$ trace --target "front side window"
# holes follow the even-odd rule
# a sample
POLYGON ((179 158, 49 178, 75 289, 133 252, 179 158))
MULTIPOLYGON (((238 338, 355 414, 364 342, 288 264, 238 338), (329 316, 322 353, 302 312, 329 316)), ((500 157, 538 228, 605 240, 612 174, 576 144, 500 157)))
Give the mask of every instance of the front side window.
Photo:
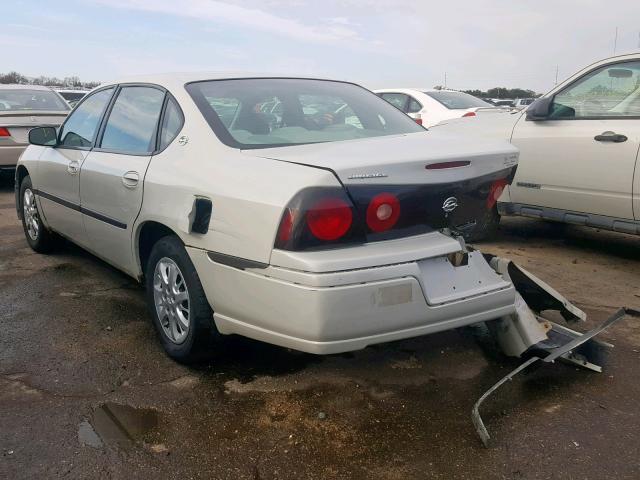
POLYGON ((68 118, 61 129, 60 140, 62 146, 87 148, 92 146, 95 139, 100 120, 114 90, 114 86, 92 94, 86 98, 68 118))
POLYGON ((68 111, 69 107, 57 94, 49 90, 12 89, 0 89, 0 110, 5 111, 68 111))
POLYGON ((469 94, 462 92, 440 90, 442 91, 427 91, 423 92, 437 101, 449 109, 464 109, 484 107, 492 107, 491 104, 469 94))
POLYGON ((554 98, 550 118, 590 118, 594 117, 603 118, 636 117, 640 116, 640 62, 636 61, 606 66, 591 72, 557 94, 554 98))
POLYGON ((418 132, 424 132, 423 128, 371 92, 352 84, 320 80, 273 78, 257 79, 216 80, 190 83, 186 88, 214 131, 223 143, 236 148, 257 148, 358 139, 377 136, 418 132))
POLYGON ((164 92, 157 88, 142 86, 128 86, 122 88, 115 102, 107 120, 100 147, 102 149, 126 153, 149 153, 155 150, 155 134, 164 98, 164 92))
POLYGON ((184 120, 182 113, 176 102, 171 97, 167 103, 160 134, 160 151, 165 148, 175 139, 182 127, 184 120))

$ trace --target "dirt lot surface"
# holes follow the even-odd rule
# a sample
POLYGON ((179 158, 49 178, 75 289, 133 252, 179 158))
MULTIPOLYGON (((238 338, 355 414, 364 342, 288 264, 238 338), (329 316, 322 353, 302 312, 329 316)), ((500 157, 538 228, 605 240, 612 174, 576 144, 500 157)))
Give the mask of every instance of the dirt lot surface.
MULTIPOLYGON (((562 364, 541 368, 510 383, 483 407, 484 417, 496 441, 491 449, 482 448, 469 418, 472 405, 485 390, 518 364, 478 346, 468 331, 455 331, 374 347, 351 354, 323 357, 308 355, 233 337, 211 362, 193 367, 181 366, 163 355, 145 309, 142 289, 134 281, 73 245, 64 244, 51 256, 36 255, 28 248, 16 216, 11 182, 5 179, 0 186, 0 479, 61 478, 103 479, 162 478, 260 479, 551 479, 640 478, 640 323, 629 318, 602 335, 615 345, 604 373, 597 374, 562 364)), ((617 306, 640 306, 640 238, 585 228, 559 226, 526 219, 507 219, 496 241, 480 246, 485 251, 508 256, 559 290, 589 314, 588 324, 576 327, 585 330, 606 318, 617 306)))

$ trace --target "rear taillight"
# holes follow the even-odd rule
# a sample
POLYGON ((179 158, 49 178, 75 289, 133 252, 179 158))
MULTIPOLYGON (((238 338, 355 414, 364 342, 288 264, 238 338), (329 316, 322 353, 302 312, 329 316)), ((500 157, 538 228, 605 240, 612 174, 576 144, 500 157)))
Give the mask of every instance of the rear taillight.
POLYGON ((505 178, 494 181, 490 188, 488 196, 486 202, 487 209, 492 209, 501 195, 508 183, 508 180, 505 178))
POLYGON ((339 239, 347 233, 352 225, 353 215, 350 204, 340 198, 324 198, 315 203, 311 207, 306 213, 306 222, 311 233, 318 239, 324 241, 334 241, 339 239))
POLYGON ((276 242, 282 244, 287 243, 290 239, 292 234, 293 226, 293 214, 291 210, 287 208, 284 213, 279 226, 276 242))
POLYGON ((3 127, 0 127, 0 137, 10 137, 11 135, 7 128, 3 127))
POLYGON ((398 199, 395 195, 388 193, 381 193, 373 197, 367 208, 366 217, 367 226, 374 232, 382 232, 391 229, 397 222, 400 215, 400 203, 398 199))
POLYGON ((468 112, 466 112, 466 113, 461 116, 463 117, 475 117, 476 115, 476 113, 472 111, 468 112))
POLYGON ((422 117, 420 113, 418 113, 414 119, 415 122, 420 125, 423 125, 423 122, 422 117))
POLYGON ((364 231, 355 220, 356 214, 353 204, 343 188, 339 187, 313 187, 301 191, 289 202, 282 215, 276 236, 275 248, 295 251, 326 248, 351 243, 364 243, 364 231))

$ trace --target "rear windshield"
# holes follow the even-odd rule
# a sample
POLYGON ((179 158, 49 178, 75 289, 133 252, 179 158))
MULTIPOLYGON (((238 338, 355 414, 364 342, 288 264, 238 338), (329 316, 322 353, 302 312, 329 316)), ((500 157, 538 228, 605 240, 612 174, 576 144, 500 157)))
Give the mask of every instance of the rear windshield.
POLYGON ((407 116, 374 94, 361 87, 347 83, 317 80, 274 78, 205 81, 188 84, 187 89, 212 128, 222 142, 236 148, 248 149, 346 140, 425 131, 407 116))
POLYGON ((76 102, 81 99, 86 95, 86 92, 66 92, 60 91, 58 92, 65 100, 70 101, 76 101, 76 102))
POLYGON ((424 93, 437 101, 449 109, 464 109, 480 107, 492 107, 492 105, 478 98, 464 92, 442 91, 425 91, 424 93))
POLYGON ((53 92, 48 90, 10 89, 0 89, 0 111, 69 111, 69 106, 60 97, 53 92))

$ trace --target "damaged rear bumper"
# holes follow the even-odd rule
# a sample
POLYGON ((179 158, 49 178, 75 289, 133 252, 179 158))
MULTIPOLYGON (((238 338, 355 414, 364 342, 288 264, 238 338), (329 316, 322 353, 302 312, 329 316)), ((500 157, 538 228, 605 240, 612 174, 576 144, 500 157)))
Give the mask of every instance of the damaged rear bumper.
POLYGON ((481 417, 479 410, 484 401, 499 388, 518 374, 537 362, 548 364, 561 360, 598 372, 602 371, 599 352, 613 346, 594 338, 603 331, 622 319, 627 315, 640 317, 640 311, 625 307, 618 310, 599 326, 583 334, 544 318, 540 313, 549 310, 558 311, 565 320, 574 322, 586 320, 586 315, 550 286, 509 260, 489 255, 485 255, 491 266, 506 279, 510 279, 516 289, 516 313, 488 323, 488 325, 505 355, 528 358, 525 362, 501 379, 481 396, 472 408, 472 420, 483 445, 488 446, 491 438, 481 417))

